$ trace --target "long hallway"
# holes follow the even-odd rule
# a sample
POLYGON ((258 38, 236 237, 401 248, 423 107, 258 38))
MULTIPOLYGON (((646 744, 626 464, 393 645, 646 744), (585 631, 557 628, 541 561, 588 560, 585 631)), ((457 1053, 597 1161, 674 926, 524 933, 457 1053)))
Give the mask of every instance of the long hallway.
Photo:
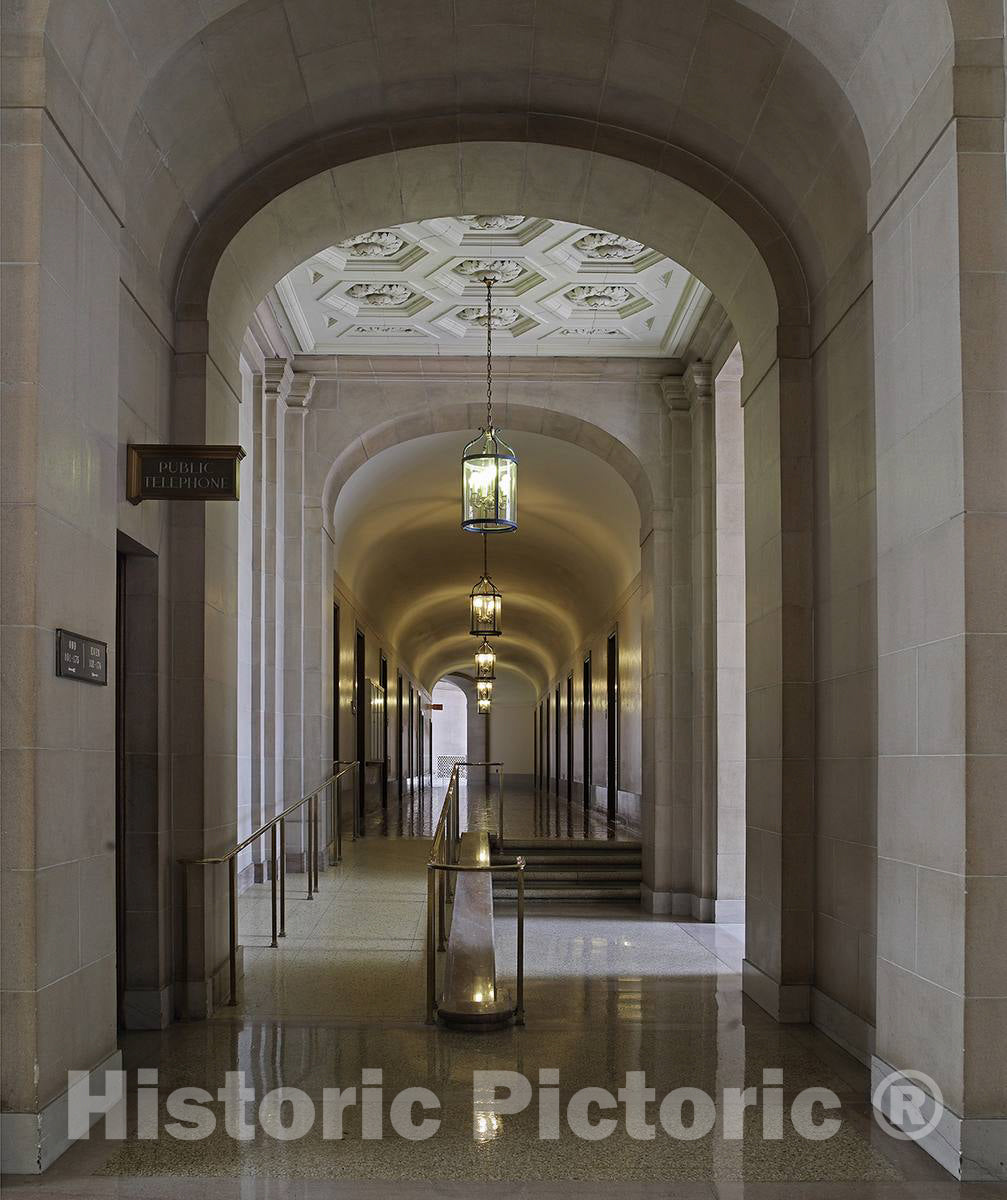
MULTIPOLYGON (((507 782, 505 775, 504 840, 553 839, 636 841, 640 838, 639 823, 631 818, 621 817, 612 822, 596 808, 586 810, 582 802, 555 790, 544 790, 528 784, 507 782)), ((431 837, 446 789, 445 781, 426 782, 422 787, 405 787, 401 799, 396 786, 390 784, 385 804, 369 794, 361 824, 365 836, 377 835, 391 837, 431 837)), ((500 816, 497 783, 494 776, 488 781, 481 777, 461 785, 460 802, 464 828, 497 833, 500 816)))
POLYGON ((0 0, 3 201, 0 205, 0 787, 0 1174, 15 1196, 132 1200, 313 1200, 335 1196, 677 1197, 687 1200, 1007 1200, 1007 0, 0 0))
MULTIPOLYGON (((303 899, 304 876, 289 876, 287 937, 270 949, 268 886, 256 884, 241 896, 239 932, 246 967, 238 1006, 219 1009, 211 1020, 122 1036, 127 1070, 156 1069, 161 1102, 175 1087, 202 1087, 214 1098, 228 1071, 241 1071, 257 1101, 276 1087, 298 1088, 320 1109, 324 1088, 359 1087, 367 1069, 380 1069, 385 1125, 380 1150, 362 1136, 360 1108, 347 1108, 342 1139, 324 1138, 320 1118, 302 1138, 279 1142, 258 1128, 247 1143, 226 1133, 220 1099, 206 1105, 218 1118, 213 1134, 195 1141, 138 1138, 132 1103, 128 1139, 118 1144, 97 1137, 73 1147, 42 1179, 9 1181, 10 1197, 134 1197, 138 1200, 369 1196, 467 1195, 477 1179, 481 1193, 514 1196, 606 1195, 605 1181, 621 1180, 623 1194, 709 1200, 841 1197, 843 1181, 860 1181, 850 1196, 942 1200, 963 1194, 922 1150, 883 1134, 869 1115, 866 1069, 814 1028, 781 1026, 740 993, 744 927, 695 923, 618 907, 533 906, 527 920, 527 1026, 475 1036, 426 1025, 423 1012, 423 929, 428 838, 369 838, 346 844, 344 862, 321 873, 317 897, 303 899), (780 1140, 758 1139, 749 1113, 744 1140, 725 1140, 719 1128, 696 1140, 672 1139, 658 1127, 653 1140, 636 1140, 622 1122, 605 1140, 585 1141, 561 1123, 558 1140, 540 1138, 541 1101, 514 1115, 499 1115, 473 1085, 474 1071, 518 1071, 537 1086, 540 1069, 557 1072, 561 1112, 576 1090, 620 1085, 629 1071, 642 1071, 659 1100, 683 1084, 719 1097, 726 1088, 763 1087, 765 1071, 780 1071, 784 1105, 809 1086, 831 1089, 841 1102, 842 1129, 827 1141, 809 1141, 784 1122, 780 1140), (423 1085, 441 1101, 441 1126, 428 1141, 405 1140, 388 1127, 389 1102, 402 1089, 423 1085)), ((515 929, 513 911, 498 914, 498 959, 504 988, 512 981, 515 929)), ((1002 1194, 995 1186, 973 1185, 972 1200, 1002 1194)))

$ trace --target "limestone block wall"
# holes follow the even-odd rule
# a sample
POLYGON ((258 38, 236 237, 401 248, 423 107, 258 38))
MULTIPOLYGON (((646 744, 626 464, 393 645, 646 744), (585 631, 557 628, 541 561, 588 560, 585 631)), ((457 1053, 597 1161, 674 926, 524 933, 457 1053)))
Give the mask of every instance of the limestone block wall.
POLYGON ((20 196, 19 204, 4 203, 2 244, 4 298, 2 319, 3 439, 3 788, 5 798, 0 866, 5 926, 0 965, 5 1041, 2 1088, 5 1134, 32 1159, 53 1157, 62 1150, 54 1123, 39 1131, 38 1113, 65 1090, 67 1067, 96 1067, 116 1054, 115 935, 111 913, 114 824, 114 690, 54 677, 54 631, 61 626, 115 643, 117 448, 119 345, 119 224, 105 197, 95 187, 42 107, 5 112, 4 186, 20 196))
MULTIPOLYGON (((874 232, 877 395, 879 738, 878 805, 879 885, 877 1055, 885 1065, 923 1067, 936 1079, 955 1115, 978 1118, 1004 1114, 1005 1041, 994 1032, 1007 1016, 1003 939, 1007 894, 1003 799, 1007 777, 1007 730, 1003 683, 1007 673, 1007 618, 1003 572, 1007 503, 1004 407, 1007 383, 1003 330, 1007 325, 1007 204, 1001 117, 951 123, 878 222, 874 232)), ((967 1129, 960 1150, 969 1158, 967 1129)))
POLYGON ((743 917, 745 893, 745 758, 746 660, 744 515, 745 511, 744 448, 744 416, 741 404, 742 359, 738 347, 716 377, 714 391, 714 482, 715 662, 715 789, 716 821, 714 853, 715 915, 719 921, 743 917))
POLYGON ((871 290, 867 289, 814 353, 815 545, 814 580, 815 654, 815 896, 814 943, 816 1020, 863 1055, 870 1050, 874 1020, 876 936, 877 813, 876 808, 877 735, 876 504, 874 449, 873 313, 871 290))

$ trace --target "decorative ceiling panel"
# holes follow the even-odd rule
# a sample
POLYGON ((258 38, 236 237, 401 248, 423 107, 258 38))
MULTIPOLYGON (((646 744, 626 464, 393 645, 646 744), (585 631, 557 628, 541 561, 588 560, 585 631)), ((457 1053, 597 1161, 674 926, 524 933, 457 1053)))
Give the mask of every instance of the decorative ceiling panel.
POLYGON ((490 267, 502 280, 493 288, 495 353, 518 355, 618 355, 676 357, 684 351, 711 297, 707 289, 681 266, 635 240, 607 231, 523 214, 477 214, 442 218, 366 232, 325 249, 287 275, 270 294, 270 303, 293 344, 304 354, 481 354, 485 352, 485 288, 477 276, 490 267))

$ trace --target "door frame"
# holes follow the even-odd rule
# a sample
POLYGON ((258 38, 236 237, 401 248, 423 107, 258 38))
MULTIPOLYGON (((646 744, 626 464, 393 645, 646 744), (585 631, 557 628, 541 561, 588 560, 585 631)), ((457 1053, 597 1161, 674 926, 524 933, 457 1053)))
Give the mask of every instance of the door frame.
POLYGON ((606 643, 606 780, 608 821, 613 822, 618 814, 619 757, 619 706, 620 702, 618 644, 618 627, 609 632, 606 643))

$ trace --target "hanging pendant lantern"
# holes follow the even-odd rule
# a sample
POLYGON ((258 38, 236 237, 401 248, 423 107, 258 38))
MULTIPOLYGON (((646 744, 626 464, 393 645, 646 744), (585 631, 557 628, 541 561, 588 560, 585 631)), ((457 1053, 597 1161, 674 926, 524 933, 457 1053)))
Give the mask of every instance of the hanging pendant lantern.
POLYGON ((491 700, 493 692, 493 680, 479 680, 476 685, 477 691, 477 700, 491 700))
POLYGON ((486 426, 477 437, 467 444, 463 452, 462 505, 462 530, 489 533, 514 531, 517 527, 517 460, 513 449, 505 443, 493 426, 492 411, 492 286, 498 277, 491 272, 481 276, 487 288, 486 326, 487 332, 487 409, 486 426))
POLYGON ((490 637, 502 636, 500 625, 502 602, 502 595, 496 588, 488 574, 486 541, 484 536, 484 554, 483 575, 470 593, 470 634, 474 636, 482 636, 484 640, 490 637))
POLYGON ((495 680, 495 673, 496 655, 489 641, 485 638, 475 654, 476 680, 495 680))
POLYGON ((484 699, 477 699, 477 711, 479 715, 486 715, 488 716, 491 710, 491 698, 486 698, 484 699))

